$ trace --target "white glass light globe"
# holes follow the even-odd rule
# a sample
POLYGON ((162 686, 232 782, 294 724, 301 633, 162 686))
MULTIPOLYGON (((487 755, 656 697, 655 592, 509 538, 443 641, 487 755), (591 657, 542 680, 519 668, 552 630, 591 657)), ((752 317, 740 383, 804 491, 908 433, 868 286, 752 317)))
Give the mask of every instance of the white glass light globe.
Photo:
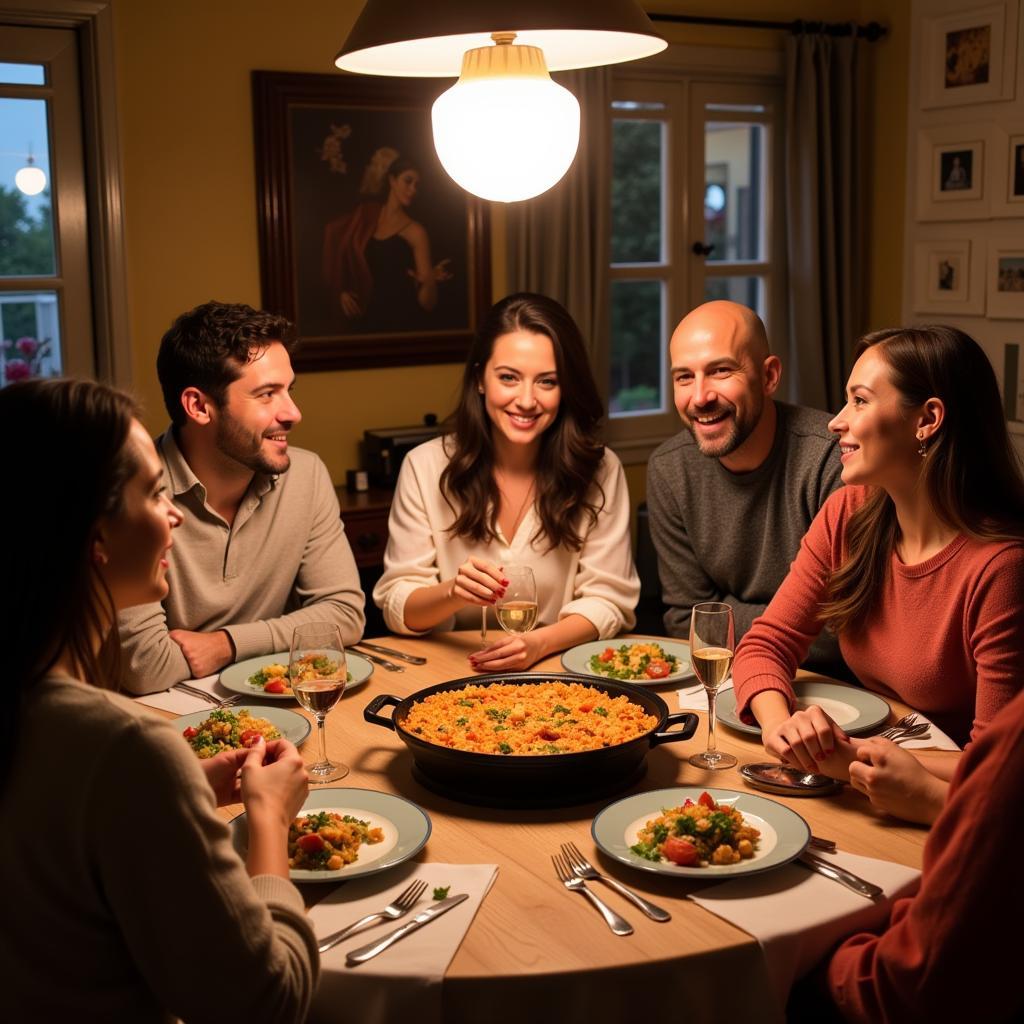
POLYGON ((438 158, 449 175, 464 189, 486 200, 505 202, 520 201, 539 195, 557 183, 571 166, 578 147, 581 111, 575 95, 546 77, 504 76, 461 80, 435 100, 432 110, 433 135, 438 158))
POLYGON ((36 195, 43 191, 46 186, 46 176, 43 170, 33 165, 29 165, 18 170, 15 176, 15 185, 26 195, 36 195))

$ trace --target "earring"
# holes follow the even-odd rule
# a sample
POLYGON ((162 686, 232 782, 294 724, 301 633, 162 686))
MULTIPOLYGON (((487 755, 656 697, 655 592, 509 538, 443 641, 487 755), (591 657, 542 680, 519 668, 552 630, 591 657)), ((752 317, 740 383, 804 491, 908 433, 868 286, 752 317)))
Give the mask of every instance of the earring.
POLYGON ((484 395, 485 391, 484 387, 480 385, 479 384, 477 389, 479 394, 484 395))
POLYGON ((919 444, 917 451, 920 457, 924 458, 927 454, 927 447, 923 432, 918 432, 917 437, 919 444))

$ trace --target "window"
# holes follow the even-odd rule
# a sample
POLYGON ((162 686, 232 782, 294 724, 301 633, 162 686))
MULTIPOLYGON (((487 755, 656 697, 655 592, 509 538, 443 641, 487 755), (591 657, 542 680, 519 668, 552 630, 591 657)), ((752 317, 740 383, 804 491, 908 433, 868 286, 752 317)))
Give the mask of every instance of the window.
POLYGON ((112 69, 113 27, 109 3, 101 0, 71 6, 61 0, 34 0, 6 7, 0 37, 0 385, 26 376, 63 374, 98 377, 127 385, 130 373, 114 78, 112 69))
POLYGON ((764 318, 770 331, 784 264, 782 241, 772 227, 781 182, 778 170, 781 90, 777 56, 721 51, 679 53, 671 60, 687 71, 651 62, 617 71, 611 108, 611 256, 609 270, 610 342, 608 392, 609 440, 626 462, 642 462, 658 442, 679 430, 668 374, 668 341, 676 324, 691 309, 709 299, 726 298, 751 306, 764 318), (740 60, 749 66, 730 74, 729 63, 740 60))

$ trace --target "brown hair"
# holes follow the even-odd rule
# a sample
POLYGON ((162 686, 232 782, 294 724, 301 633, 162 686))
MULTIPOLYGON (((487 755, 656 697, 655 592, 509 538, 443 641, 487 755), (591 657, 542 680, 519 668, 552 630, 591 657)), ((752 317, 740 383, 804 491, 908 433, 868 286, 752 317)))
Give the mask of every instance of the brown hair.
MULTIPOLYGON (((1024 478, 1006 428, 997 381, 988 358, 978 344, 964 332, 948 326, 885 329, 864 336, 855 347, 855 359, 875 345, 888 366, 891 379, 908 411, 933 397, 941 399, 945 408, 944 421, 929 443, 920 478, 936 515, 947 525, 977 540, 1003 540, 1024 538, 1024 478)), ((822 618, 834 632, 859 628, 873 609, 884 584, 899 535, 894 503, 884 489, 876 488, 851 518, 847 532, 845 560, 832 576, 822 618)))
POLYGON ((477 386, 498 337, 520 330, 545 335, 552 343, 562 396, 556 418, 542 436, 536 472, 536 506, 540 525, 532 540, 546 538, 548 550, 562 546, 579 551, 584 540, 584 519, 593 525, 604 503, 604 494, 593 480, 605 453, 598 437, 598 428, 604 413, 578 327, 567 311, 553 299, 533 293, 516 293, 501 300, 489 311, 475 339, 465 367, 460 401, 450 421, 452 432, 450 459, 440 478, 441 492, 457 517, 449 532, 483 543, 495 538, 500 496, 494 476, 491 424, 477 386))
POLYGON ((22 493, 6 505, 7 536, 0 552, 0 575, 8 584, 0 589, 0 621, 3 625, 7 690, 0 704, 0 761, 13 755, 21 698, 67 653, 79 677, 94 685, 113 685, 118 677, 118 645, 114 600, 94 565, 92 547, 98 520, 119 510, 125 485, 138 468, 126 443, 136 409, 133 400, 123 393, 99 383, 73 380, 34 380, 13 384, 0 391, 0 424, 6 436, 18 438, 10 448, 15 467, 11 478, 22 493), (105 635, 106 641, 97 655, 94 638, 105 635))

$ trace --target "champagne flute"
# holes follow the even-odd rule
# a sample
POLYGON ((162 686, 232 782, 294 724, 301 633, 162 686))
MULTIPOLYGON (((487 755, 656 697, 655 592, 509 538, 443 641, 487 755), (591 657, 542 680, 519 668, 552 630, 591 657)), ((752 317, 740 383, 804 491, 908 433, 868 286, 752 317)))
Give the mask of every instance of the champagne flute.
POLYGON ((319 755, 317 762, 308 767, 309 781, 315 785, 336 781, 349 773, 349 767, 344 764, 330 761, 327 755, 325 728, 325 717, 342 696, 347 679, 347 668, 343 645, 338 627, 332 623, 319 622, 299 626, 294 630, 289 659, 289 676, 294 695, 301 705, 316 717, 319 755))
POLYGON ((716 770, 732 767, 738 763, 735 756, 717 751, 715 735, 716 723, 716 699, 718 688, 730 678, 735 647, 733 610, 729 604, 715 602, 696 604, 692 609, 690 632, 690 654, 694 673, 705 688, 708 700, 709 730, 707 748, 704 753, 691 756, 688 763, 703 769, 716 770))
POLYGON ((536 623, 538 615, 538 604, 535 578, 532 569, 526 566, 509 566, 503 570, 509 582, 504 595, 498 598, 495 605, 498 622, 506 632, 514 634, 524 634, 530 631, 536 623))

